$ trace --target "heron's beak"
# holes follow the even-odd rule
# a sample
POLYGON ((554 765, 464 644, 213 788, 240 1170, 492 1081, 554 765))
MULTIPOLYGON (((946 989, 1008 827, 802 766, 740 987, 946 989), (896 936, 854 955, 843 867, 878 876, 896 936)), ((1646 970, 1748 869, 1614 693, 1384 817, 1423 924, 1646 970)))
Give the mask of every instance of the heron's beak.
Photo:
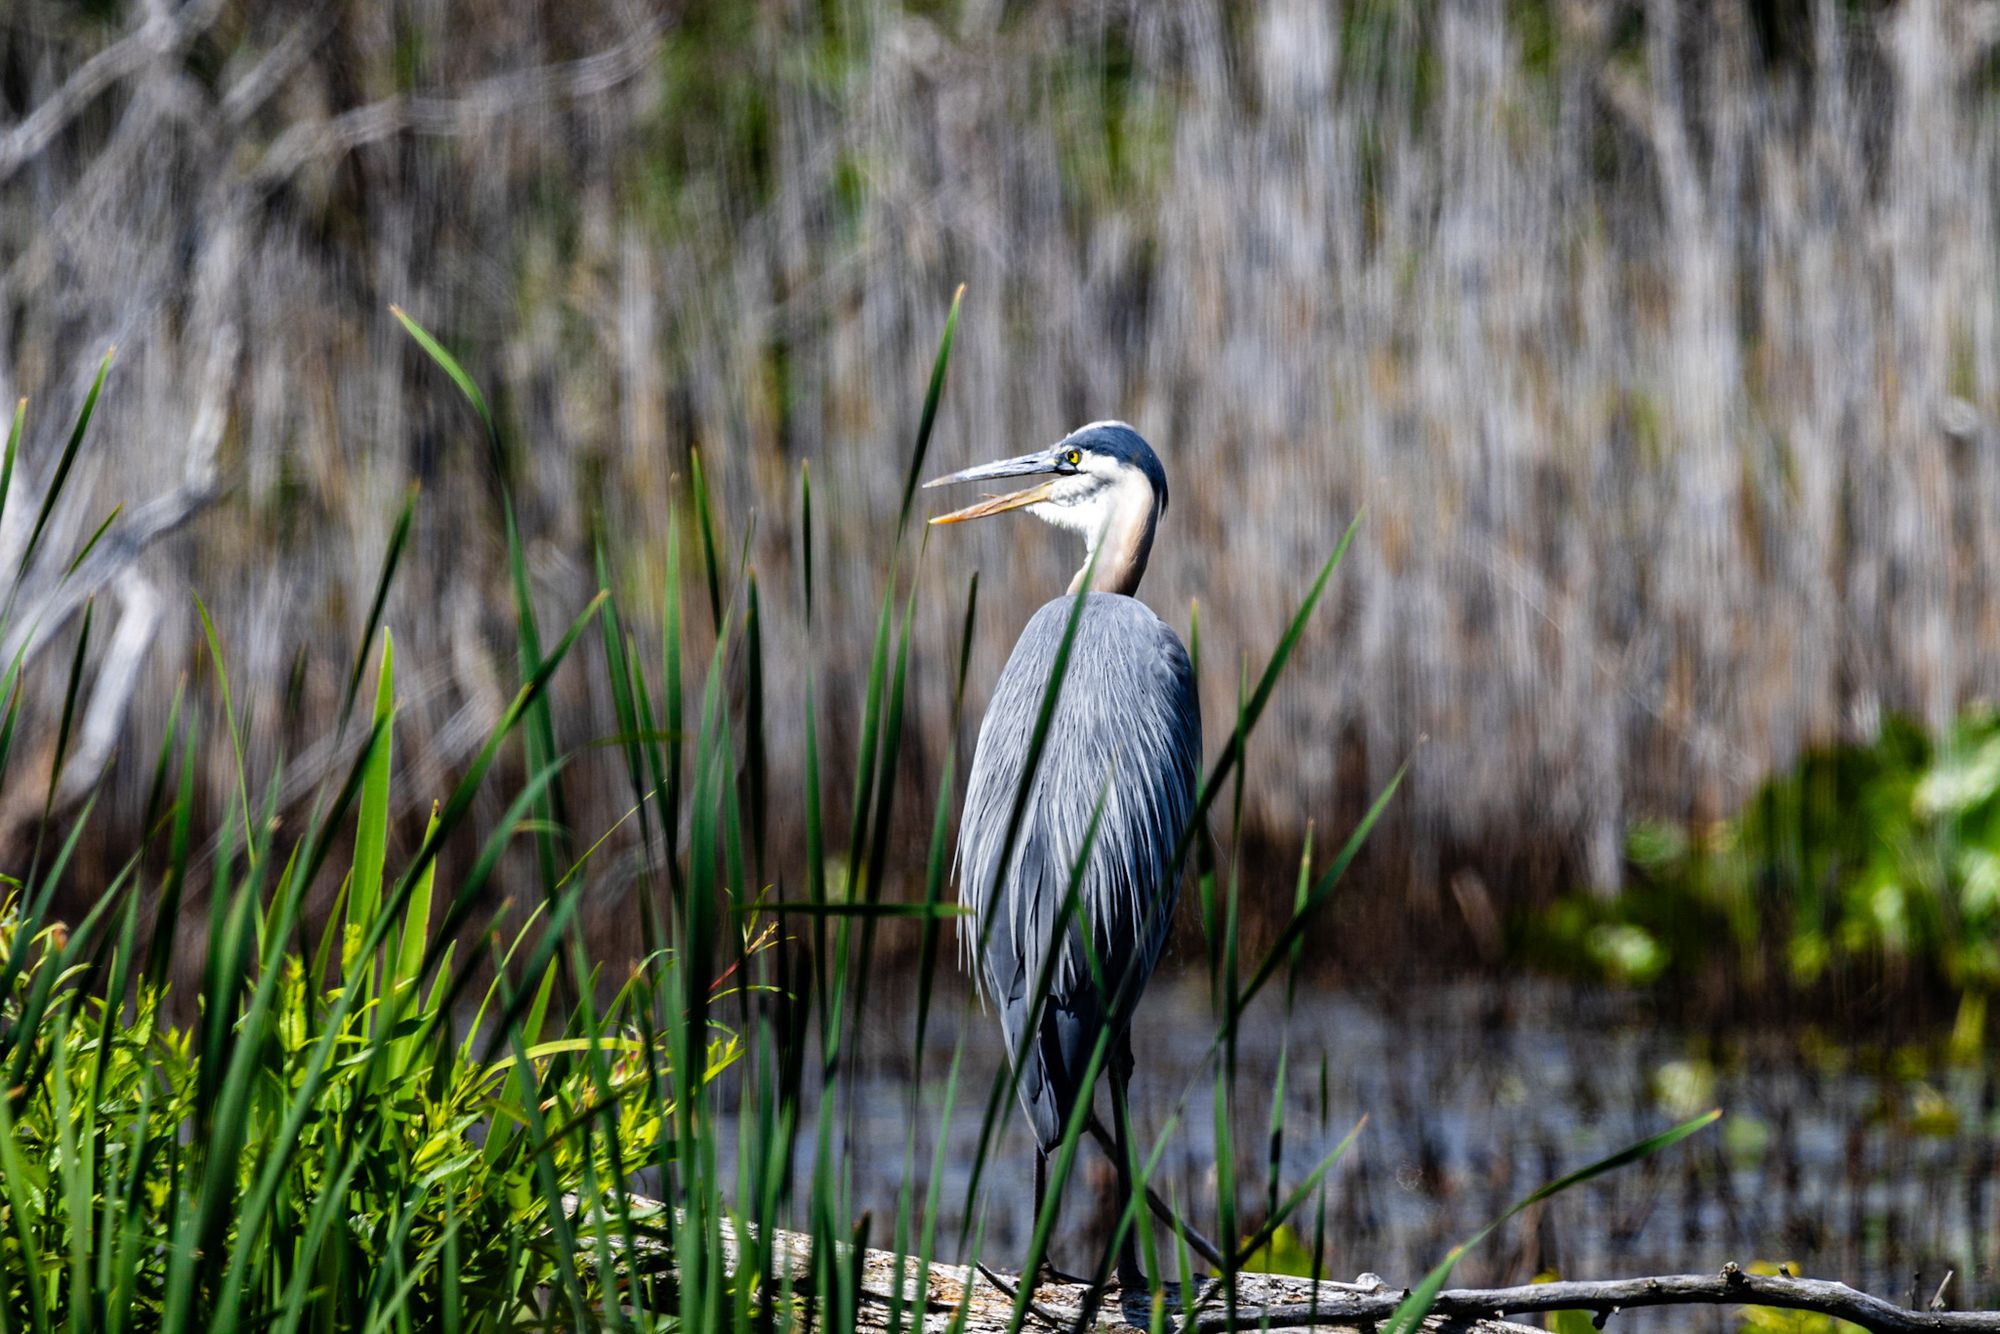
MULTIPOLYGON (((998 462, 977 466, 928 481, 924 485, 929 488, 958 483, 1052 473, 1058 469, 1058 457, 1047 450, 998 462)), ((1036 504, 1049 498, 1057 479, 1051 478, 1033 486, 1003 495, 991 496, 973 505, 929 519, 931 524, 948 524, 984 517, 1036 504)))

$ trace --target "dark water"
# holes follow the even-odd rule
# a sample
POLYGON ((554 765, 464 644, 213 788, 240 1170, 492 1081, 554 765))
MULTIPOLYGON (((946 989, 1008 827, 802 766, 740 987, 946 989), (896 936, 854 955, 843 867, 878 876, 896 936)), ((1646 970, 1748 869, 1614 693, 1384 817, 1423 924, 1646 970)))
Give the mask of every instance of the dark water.
MULTIPOLYGON (((1782 1262, 1907 1302, 1916 1283, 1926 1300, 1950 1268, 1952 1305, 1990 1304, 2000 1293, 2000 1232, 1995 1219, 1995 1089, 1993 1068, 1950 1068, 1942 1042, 1893 1050, 1847 1051, 1808 1030, 1689 1033, 1655 1021, 1643 1000, 1554 985, 1492 987, 1456 985, 1393 995, 1303 991, 1288 1025, 1278 1004, 1260 1005, 1244 1028, 1230 1104, 1243 1230, 1263 1220, 1268 1194, 1267 1148, 1281 1052, 1289 1045, 1279 1189, 1281 1199, 1365 1113, 1368 1125, 1326 1181, 1326 1272, 1338 1278, 1369 1270, 1409 1283, 1453 1245, 1542 1183, 1712 1106, 1726 1110, 1723 1122, 1653 1159, 1590 1183, 1520 1217, 1464 1261, 1460 1283, 1522 1282, 1547 1269, 1578 1279, 1714 1270, 1728 1260, 1782 1262)), ((1215 1028, 1204 987, 1162 978, 1149 993, 1135 1032, 1134 1117, 1149 1143, 1180 1107, 1156 1184, 1188 1206, 1195 1225, 1216 1236, 1215 1082, 1198 1063, 1215 1028)), ((922 1199, 955 1046, 965 1040, 941 1191, 940 1255, 955 1256, 983 1108, 1000 1053, 991 1017, 943 992, 922 1074, 914 1175, 922 1199)), ((854 1133, 844 1152, 857 1211, 872 1210, 879 1239, 895 1213, 911 1119, 911 1022, 885 994, 882 1018, 863 1033, 853 1097, 854 1133)), ((981 1187, 986 1259, 1006 1265, 1025 1251, 1030 1226, 1032 1150, 1011 1104, 995 1159, 981 1187)), ((1065 1268, 1087 1269, 1110 1226, 1111 1178, 1100 1156, 1088 1149, 1065 1198, 1055 1257, 1065 1268)), ((1647 1315, 1646 1328, 1736 1328, 1735 1314, 1695 1310, 1647 1315)), ((1311 1205, 1300 1220, 1309 1247, 1314 1223, 1311 1205)), ((813 1139, 801 1136, 801 1174, 813 1139)))

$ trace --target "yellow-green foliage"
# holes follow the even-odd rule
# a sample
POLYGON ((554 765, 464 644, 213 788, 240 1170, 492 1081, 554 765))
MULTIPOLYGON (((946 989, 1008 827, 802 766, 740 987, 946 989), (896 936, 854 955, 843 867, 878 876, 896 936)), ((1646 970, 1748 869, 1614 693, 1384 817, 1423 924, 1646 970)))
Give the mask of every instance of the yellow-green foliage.
MULTIPOLYGON (((655 1154, 673 1109, 665 1055, 628 1020, 655 974, 640 974, 589 1032, 580 1023, 543 1040, 526 1021, 513 1034, 522 1056, 483 1051, 501 993, 497 982, 472 1030, 456 1036, 438 987, 395 1025, 417 1057, 393 1070, 370 1026, 385 1013, 386 998, 342 1011, 339 991, 316 983, 298 954, 283 955, 272 1008, 256 1030, 231 1034, 258 1047, 241 1099, 236 1151, 226 1163, 211 1155, 216 1126, 231 1110, 213 1101, 219 1074, 194 1029, 167 1020, 163 993, 142 978, 118 1008, 73 988, 81 969, 64 967, 65 932, 49 926, 26 945, 29 956, 0 1008, 10 1030, 39 989, 52 990, 35 1030, 10 1033, 11 1054, 31 1072, 4 1105, 12 1141, 0 1218, 0 1308, 10 1328, 65 1325, 151 1329, 170 1326, 177 1238, 206 1192, 224 1203, 212 1284, 197 1283, 199 1301, 219 1300, 239 1266, 248 1305, 292 1302, 292 1312, 394 1309, 425 1324, 450 1285, 470 1328, 498 1327, 533 1317, 569 1269, 594 1307, 601 1294, 552 1231, 550 1212, 565 1194, 607 1191, 655 1154), (253 1237, 241 1224, 320 1048, 330 1043, 332 1067, 282 1163, 277 1195, 253 1237)), ((705 1078, 737 1059, 736 1038, 719 1032, 706 1043, 705 1078)), ((0 915, 0 956, 12 956, 21 921, 12 900, 0 915)))
MULTIPOLYGON (((1740 1334, 1862 1334, 1862 1327, 1820 1313, 1773 1308, 1747 1307, 1741 1310, 1739 1329, 1740 1334)), ((1758 1261, 1747 1266, 1749 1272, 1767 1276, 1779 1274, 1781 1268, 1795 1276, 1800 1272, 1796 1265, 1781 1265, 1776 1262, 1758 1261)))
POLYGON ((1544 951, 1618 982, 1645 984, 1665 975, 1724 967, 1740 980, 1777 989, 1810 990, 1841 974, 1875 981, 1918 980, 1950 987, 1963 1001, 1955 1047, 1975 1049, 1984 1025, 1985 997, 2000 986, 2000 716, 1984 705, 1968 712, 1944 735, 1933 737, 1906 720, 1890 719, 1873 742, 1812 752, 1762 786, 1730 821, 1704 828, 1641 823, 1627 842, 1632 883, 1614 900, 1587 893, 1563 900, 1538 920, 1534 931, 1544 951))

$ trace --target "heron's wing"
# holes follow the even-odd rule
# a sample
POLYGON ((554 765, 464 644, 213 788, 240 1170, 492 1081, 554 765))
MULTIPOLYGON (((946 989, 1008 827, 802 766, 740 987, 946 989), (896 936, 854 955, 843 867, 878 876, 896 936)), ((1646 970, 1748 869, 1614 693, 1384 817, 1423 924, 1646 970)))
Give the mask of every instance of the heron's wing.
POLYGON ((1071 604, 1067 597, 1047 604, 1030 620, 1003 671, 981 727, 959 839, 961 900, 971 912, 970 942, 983 988, 1000 1013, 1011 1053, 1018 1050, 1072 871, 1101 800, 1102 812, 1080 882, 1077 917, 1061 942, 1044 1023, 1022 1078, 1023 1096, 1039 1134, 1060 1122, 1077 1091, 1073 1086, 1104 1023, 1121 1032, 1165 941, 1179 887, 1170 865, 1177 840, 1192 813, 1201 743, 1198 701, 1186 653, 1174 633, 1140 602, 1118 595, 1090 594, 1011 859, 1003 859, 1004 840, 1040 703, 1053 668, 1071 604))

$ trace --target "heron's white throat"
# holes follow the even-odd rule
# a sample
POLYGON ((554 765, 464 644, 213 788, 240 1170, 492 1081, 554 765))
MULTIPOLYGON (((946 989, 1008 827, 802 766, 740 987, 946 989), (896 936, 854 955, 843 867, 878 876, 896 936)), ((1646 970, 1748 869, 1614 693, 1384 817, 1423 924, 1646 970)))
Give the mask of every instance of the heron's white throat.
POLYGON ((1159 511, 1158 499, 1149 481, 1139 470, 1108 459, 1091 459, 1082 471, 1055 484, 1048 499, 1031 507, 1029 512, 1055 526, 1080 534, 1086 543, 1086 560, 1071 582, 1069 593, 1079 592, 1088 573, 1092 590, 1133 595, 1145 571, 1159 511), (1094 571, 1090 558, 1096 556, 1094 571))

